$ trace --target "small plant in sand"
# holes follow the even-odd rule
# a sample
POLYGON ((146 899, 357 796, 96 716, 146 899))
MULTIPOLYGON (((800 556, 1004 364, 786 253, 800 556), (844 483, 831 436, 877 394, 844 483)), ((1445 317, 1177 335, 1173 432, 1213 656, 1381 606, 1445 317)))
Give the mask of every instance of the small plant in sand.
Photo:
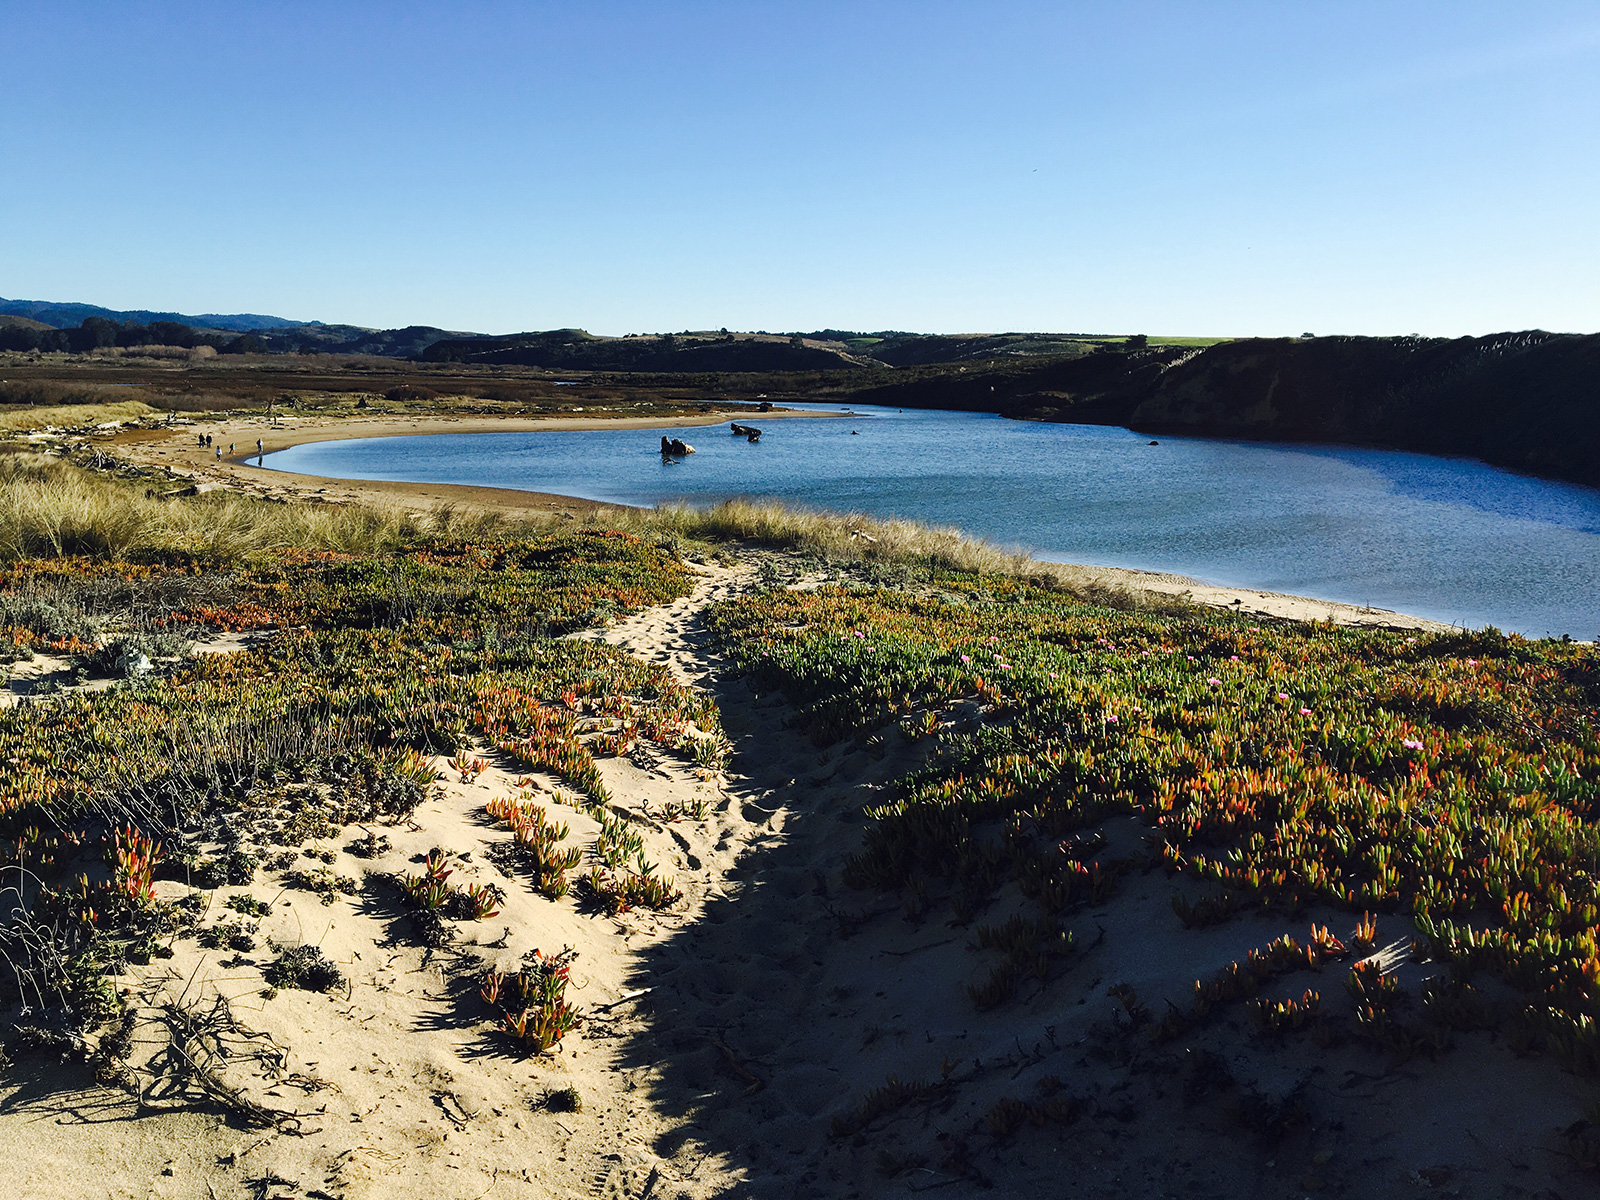
POLYGON ((405 747, 396 752, 387 753, 379 756, 397 775, 413 781, 425 788, 430 786, 438 780, 439 776, 430 757, 411 747, 405 747))
POLYGON ((600 818, 601 829, 590 849, 595 858, 605 866, 614 869, 621 869, 630 858, 643 853, 644 848, 642 835, 630 829, 626 821, 610 813, 603 813, 600 818))
POLYGON ((1251 1017, 1260 1032, 1270 1035, 1280 1035, 1303 1027, 1321 1016, 1321 1000, 1319 992, 1307 988, 1299 998, 1290 997, 1279 1001, 1260 999, 1253 1002, 1249 1009, 1251 1017))
POLYGON ((501 1018, 504 1030, 521 1046, 532 1054, 542 1054, 554 1046, 567 1034, 581 1025, 584 1016, 565 997, 572 964, 578 954, 568 946, 558 953, 547 957, 537 949, 526 955, 521 971, 507 974, 492 970, 487 973, 480 988, 480 999, 501 1018))
POLYGON ((885 1080, 884 1084, 868 1092, 854 1109, 833 1119, 832 1132, 835 1137, 849 1137, 864 1130, 878 1118, 895 1113, 911 1104, 926 1104, 939 1095, 945 1085, 945 1080, 938 1084, 920 1081, 902 1081, 898 1076, 891 1074, 885 1080))
POLYGON ((485 885, 471 884, 464 890, 464 894, 471 908, 472 919, 477 920, 487 919, 498 915, 505 897, 498 887, 492 884, 485 885))
POLYGON ((154 870, 164 857, 163 847, 136 828, 129 826, 115 832, 107 857, 113 872, 112 884, 114 893, 119 900, 137 908, 147 907, 155 903, 154 870))
POLYGON ((446 857, 442 851, 434 848, 426 857, 423 871, 420 875, 408 873, 400 879, 402 889, 413 905, 424 910, 435 911, 444 909, 456 890, 447 882, 453 871, 446 868, 446 857))
POLYGON ((325 992, 341 985, 345 980, 339 968, 324 955, 320 948, 314 945, 303 945, 281 948, 274 945, 278 957, 263 971, 264 980, 274 988, 296 988, 311 991, 325 992))
POLYGON ((1357 953, 1363 955, 1370 954, 1377 945, 1378 932, 1376 921, 1370 912, 1363 912, 1353 934, 1352 943, 1357 953))
POLYGON ((576 1086, 569 1086, 551 1091, 544 1097, 544 1106, 548 1111, 578 1113, 584 1111, 581 1095, 576 1086))
POLYGON ((580 879, 585 898, 613 917, 636 907, 664 910, 682 899, 682 892, 675 887, 673 880, 656 874, 656 865, 648 861, 641 850, 635 857, 636 870, 623 866, 613 871, 596 865, 580 879))
POLYGON ((969 986, 968 993, 975 1006, 981 1010, 995 1008, 1011 998, 1018 983, 1029 976, 1041 982, 1048 978, 1052 958, 1068 955, 1075 945, 1072 932, 1059 930, 1053 919, 1046 917, 1035 919, 1014 916, 999 926, 979 926, 975 932, 976 949, 1002 951, 1005 959, 993 968, 987 980, 982 984, 969 986))
POLYGON ((531 802, 531 793, 524 791, 516 799, 494 798, 485 806, 490 815, 505 821, 512 829, 518 854, 535 871, 535 888, 552 900, 565 896, 569 887, 567 873, 579 865, 583 852, 581 848, 557 849, 557 845, 568 838, 570 831, 567 823, 549 820, 545 809, 531 802))
POLYGON ((467 784, 474 782, 480 775, 488 769, 488 763, 480 757, 469 758, 463 753, 458 753, 449 760, 449 764, 453 770, 457 772, 460 782, 467 784))

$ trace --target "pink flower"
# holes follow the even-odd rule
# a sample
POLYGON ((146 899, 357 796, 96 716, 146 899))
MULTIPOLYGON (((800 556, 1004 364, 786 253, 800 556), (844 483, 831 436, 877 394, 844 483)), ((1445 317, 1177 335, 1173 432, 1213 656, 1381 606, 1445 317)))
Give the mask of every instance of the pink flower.
POLYGON ((971 656, 964 654, 960 656, 962 663, 971 663, 971 656))
POLYGON ((1311 709, 1303 706, 1299 711, 1301 715, 1308 716, 1313 715, 1311 709))
POLYGON ((1048 676, 1053 679, 1059 678, 1056 672, 1050 672, 1048 676))
POLYGON ((1479 660, 1475 659, 1467 659, 1467 666, 1475 666, 1479 665, 1479 660))
POLYGON ((854 636, 858 638, 864 638, 864 633, 860 630, 854 630, 854 636))
POLYGON ((1106 718, 1107 722, 1112 723, 1118 722, 1118 715, 1114 714, 1108 714, 1106 718))
POLYGON ((1420 740, 1404 739, 1402 745, 1406 748, 1416 750, 1420 750, 1424 749, 1424 745, 1420 740))
POLYGON ((1241 661, 1238 655, 1230 656, 1230 661, 1235 662, 1241 661))
POLYGON ((1290 695, 1288 693, 1278 692, 1276 698, 1282 701, 1286 701, 1290 699, 1290 695))
POLYGON ((1220 685, 1223 681, 1219 678, 1215 677, 1207 678, 1207 684, 1214 686, 1220 685))

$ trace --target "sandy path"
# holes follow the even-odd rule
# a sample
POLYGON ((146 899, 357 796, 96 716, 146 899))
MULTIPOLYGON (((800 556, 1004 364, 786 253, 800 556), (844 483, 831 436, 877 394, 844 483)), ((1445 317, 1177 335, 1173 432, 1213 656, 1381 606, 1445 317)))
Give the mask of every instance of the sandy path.
MULTIPOLYGON (((257 1102, 298 1116, 282 1131, 246 1129, 192 1096, 181 1112, 141 1112, 126 1096, 34 1061, 0 1087, 0 1135, 7 1139, 7 1194, 46 1197, 534 1198, 901 1197, 936 1188, 949 1196, 1403 1197, 1579 1194, 1557 1130, 1585 1105, 1583 1084, 1482 1034, 1466 1034, 1440 1062, 1397 1063, 1363 1046, 1260 1041, 1234 1024, 1185 1043, 1156 1046, 1130 1027, 1105 989, 1126 982, 1153 1012, 1185 999, 1195 979, 1313 920, 1346 932, 1349 914, 1313 910, 1289 919, 1247 915, 1211 929, 1184 930, 1168 903, 1184 881, 1136 868, 1111 901, 1070 915, 1079 948, 997 1010, 977 1011, 966 990, 994 963, 942 904, 844 887, 840 869, 861 843, 862 813, 927 751, 896 732, 819 749, 793 724, 790 705, 722 675, 704 625, 705 607, 752 585, 743 567, 707 567, 693 595, 590 633, 716 692, 735 752, 726 774, 709 777, 659 749, 601 762, 609 789, 687 896, 675 910, 605 919, 541 897, 497 867, 492 847, 509 836, 481 818, 483 801, 513 788, 513 774, 495 766, 473 782, 444 782, 408 824, 384 828, 393 846, 368 864, 347 856, 354 829, 323 841, 339 874, 406 869, 435 845, 455 851, 456 882, 499 882, 508 892, 504 913, 437 952, 407 944, 405 916, 379 894, 320 901, 268 882, 216 892, 212 904, 245 892, 274 905, 260 935, 320 944, 348 977, 343 991, 260 996, 259 953, 226 959, 181 940, 176 957, 136 972, 123 985, 231 997, 239 1019, 289 1048, 277 1076, 230 1075, 257 1102), (484 1022, 475 994, 482 969, 565 944, 580 950, 573 988, 590 1021, 549 1059, 515 1057, 484 1022), (1000 1102, 1070 1098, 1073 1123, 997 1133, 988 1118, 1000 1102), (927 1084, 926 1097, 836 1136, 835 1125, 890 1079, 927 1084), (1251 1125, 1253 1112, 1300 1104, 1306 1116, 1270 1138, 1251 1125), (545 1096, 570 1084, 583 1098, 582 1112, 551 1112, 545 1096)), ((584 843, 598 828, 556 780, 538 777, 539 800, 584 843)), ((1144 826, 1121 817, 1103 823, 1108 855, 1146 857, 1144 826)), ((1031 908, 1008 886, 974 920, 992 926, 1031 908)), ((1293 981, 1339 992, 1343 968, 1293 981)), ((1385 938, 1406 939, 1408 923, 1383 917, 1385 938)))
MULTIPOLYGON (((546 1197, 676 1195, 666 1184, 684 1176, 694 1189, 726 1176, 679 1120, 643 1103, 650 1067, 623 1054, 648 1038, 648 1010, 636 995, 648 949, 700 918, 753 836, 768 836, 767 820, 724 791, 722 778, 646 742, 629 758, 599 762, 618 811, 644 839, 646 855, 685 892, 685 900, 662 914, 639 909, 615 919, 580 911, 574 896, 548 901, 494 854, 510 833, 482 813, 489 797, 514 793, 519 772, 496 764, 468 783, 436 759, 444 779, 407 823, 375 826, 390 845, 370 860, 350 853, 363 829, 352 827, 313 841, 305 853, 326 851, 328 873, 351 880, 356 894, 320 900, 270 878, 212 892, 204 923, 246 926, 258 944, 245 952, 201 949, 192 937, 173 942, 174 956, 131 971, 117 982, 142 1001, 135 1062, 161 1045, 159 1005, 179 998, 202 1008, 225 996, 242 1027, 276 1038, 285 1059, 267 1076, 242 1061, 226 1076, 250 1101, 291 1117, 279 1130, 249 1128, 191 1086, 177 1086, 154 1107, 142 1108, 123 1092, 96 1087, 82 1069, 31 1056, 0 1081, 0 1133, 9 1145, 3 1194, 33 1197, 382 1197, 386 1200, 467 1196, 546 1197), (513 969, 529 949, 553 950, 577 948, 572 995, 589 1019, 554 1055, 532 1060, 509 1052, 476 998, 486 968, 513 969), (460 924, 455 942, 435 951, 413 945, 407 916, 387 889, 355 889, 364 871, 406 873, 435 846, 450 851, 454 884, 497 884, 508 893, 499 917, 460 924), (281 945, 316 944, 344 971, 346 985, 326 995, 289 989, 265 998, 260 968, 272 959, 268 938, 281 945), (224 905, 245 895, 272 906, 269 916, 237 919, 224 905), (582 1111, 550 1111, 545 1097, 569 1085, 582 1097, 582 1111), (83 1190, 86 1169, 100 1190, 83 1190)), ((705 674, 689 635, 699 611, 738 583, 715 568, 692 599, 629 619, 606 633, 693 678, 705 674)), ((567 845, 589 843, 599 828, 560 781, 535 773, 536 800, 572 830, 567 845)), ((180 883, 161 883, 169 900, 188 893, 180 883)), ((320 871, 325 864, 307 856, 298 865, 320 871)))

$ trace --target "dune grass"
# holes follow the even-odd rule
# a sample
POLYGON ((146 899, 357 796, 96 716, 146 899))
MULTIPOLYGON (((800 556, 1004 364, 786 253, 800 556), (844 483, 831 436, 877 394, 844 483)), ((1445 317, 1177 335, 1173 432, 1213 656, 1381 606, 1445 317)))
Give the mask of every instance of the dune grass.
POLYGON ((905 520, 872 518, 861 514, 839 514, 796 508, 773 502, 733 499, 701 510, 681 505, 662 506, 652 510, 608 510, 601 519, 620 528, 706 541, 735 541, 812 553, 834 561, 912 562, 951 569, 1014 574, 1043 568, 1023 554, 1007 551, 955 530, 905 520))
MULTIPOLYGON (((376 552, 443 538, 451 540, 530 535, 547 528, 554 518, 541 514, 513 517, 457 506, 439 506, 421 518, 401 506, 284 504, 222 492, 161 500, 147 484, 107 476, 43 455, 20 453, 0 457, 0 558, 76 555, 119 558, 173 554, 218 559, 274 550, 305 549, 376 552)), ((953 530, 900 520, 878 520, 858 514, 832 514, 740 499, 701 509, 678 505, 651 510, 598 506, 586 515, 585 524, 651 536, 706 542, 736 541, 802 551, 835 561, 915 562, 935 567, 991 573, 1048 575, 1050 567, 953 530)))
POLYGON ((421 529, 406 512, 369 507, 277 504, 221 493, 162 501, 141 485, 91 472, 41 455, 15 454, 0 458, 0 560, 80 555, 95 558, 191 557, 223 560, 266 550, 313 549, 371 552, 397 548, 420 539, 421 529))
POLYGON ((119 401, 57 404, 40 407, 28 407, 0 412, 0 432, 10 433, 57 428, 82 428, 112 421, 133 422, 157 411, 142 400, 117 400, 119 401))

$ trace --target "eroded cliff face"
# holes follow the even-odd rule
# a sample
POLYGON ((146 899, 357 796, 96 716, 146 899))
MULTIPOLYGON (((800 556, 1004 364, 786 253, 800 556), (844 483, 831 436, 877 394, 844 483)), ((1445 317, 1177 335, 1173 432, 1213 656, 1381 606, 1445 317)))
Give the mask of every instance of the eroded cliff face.
POLYGON ((1272 440, 1339 442, 1475 457, 1516 470, 1600 486, 1600 335, 1551 334, 1535 331, 1455 339, 1387 338, 1248 339, 1215 345, 1202 351, 1163 349, 1101 354, 1040 366, 944 376, 857 393, 854 400, 888 405, 980 409, 1026 419, 1125 425, 1141 431, 1272 440))
POLYGON ((1534 332, 1449 340, 1357 338, 1236 342, 1219 345, 1169 370, 1129 411, 1127 423, 1138 429, 1277 439, 1346 442, 1477 457, 1511 468, 1593 484, 1600 483, 1600 335, 1556 335, 1534 332))

